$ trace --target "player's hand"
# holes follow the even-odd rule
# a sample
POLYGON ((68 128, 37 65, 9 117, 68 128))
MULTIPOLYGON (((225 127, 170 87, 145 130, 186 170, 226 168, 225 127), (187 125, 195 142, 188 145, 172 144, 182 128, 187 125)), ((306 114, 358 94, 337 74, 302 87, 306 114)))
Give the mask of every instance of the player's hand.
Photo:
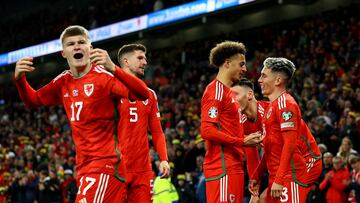
POLYGON ((249 184, 248 187, 250 192, 252 196, 254 196, 258 197, 259 195, 259 184, 257 180, 249 180, 249 184))
POLYGON ((283 188, 283 186, 274 182, 271 187, 271 191, 270 193, 271 197, 275 199, 279 199, 281 195, 283 188))
POLYGON ((115 65, 112 61, 107 51, 102 49, 97 48, 90 50, 90 60, 91 62, 96 64, 97 65, 102 65, 109 71, 113 73, 115 70, 115 65))
POLYGON ((36 69, 33 66, 33 58, 29 57, 24 57, 26 58, 22 58, 18 61, 16 63, 14 75, 15 80, 17 80, 22 76, 23 76, 25 72, 31 72, 36 69))
POLYGON ((244 140, 244 145, 249 146, 253 146, 259 144, 264 139, 264 135, 263 137, 262 134, 258 131, 259 132, 252 133, 245 137, 244 140))
POLYGON ((169 177, 170 173, 170 167, 167 161, 161 161, 159 165, 159 170, 162 175, 161 174, 160 178, 165 178, 169 177))
POLYGON ((260 202, 260 198, 258 196, 254 196, 252 195, 250 200, 249 203, 259 203, 260 202))

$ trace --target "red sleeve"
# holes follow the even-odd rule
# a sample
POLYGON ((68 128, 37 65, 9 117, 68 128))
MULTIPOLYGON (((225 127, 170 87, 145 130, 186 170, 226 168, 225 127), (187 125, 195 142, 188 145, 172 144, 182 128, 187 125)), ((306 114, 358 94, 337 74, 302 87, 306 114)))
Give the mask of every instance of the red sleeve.
POLYGON ((246 159, 248 174, 250 174, 250 175, 254 173, 256 169, 260 162, 260 160, 257 147, 255 146, 253 147, 245 147, 246 159))
POLYGON ((156 96, 154 92, 153 91, 149 97, 154 99, 154 101, 152 105, 149 120, 149 124, 150 130, 152 137, 152 141, 159 156, 161 161, 166 160, 168 160, 166 145, 165 137, 161 126, 160 119, 160 115, 156 96))
POLYGON ((250 174, 252 173, 249 174, 251 178, 249 179, 256 180, 258 182, 260 182, 262 175, 265 173, 266 169, 266 154, 264 154, 254 173, 250 174))
POLYGON ((25 104, 26 106, 31 108, 38 107, 46 105, 48 106, 51 105, 57 105, 61 104, 61 100, 58 95, 57 93, 58 91, 55 86, 53 81, 36 91, 33 89, 27 81, 25 76, 22 76, 21 78, 15 81, 17 89, 22 100, 25 104))
POLYGON ((143 81, 138 78, 127 73, 125 71, 118 67, 115 68, 114 76, 118 79, 130 90, 129 95, 129 99, 134 101, 135 100, 146 100, 148 97, 149 99, 149 91, 146 85, 143 81))
POLYGON ((201 137, 206 140, 220 144, 224 145, 233 146, 233 145, 238 146, 243 145, 244 141, 243 139, 230 136, 223 132, 218 130, 217 125, 216 123, 202 121, 201 124, 201 137))
POLYGON ((281 153, 280 164, 276 174, 275 181, 278 184, 283 185, 283 178, 290 167, 293 154, 297 146, 296 144, 297 138, 297 132, 295 131, 286 131, 281 133, 284 143, 283 148, 281 153))
POLYGON ((218 144, 229 145, 233 145, 240 146, 244 143, 243 139, 236 137, 231 136, 223 132, 218 129, 219 118, 221 115, 221 101, 215 99, 214 93, 210 91, 205 91, 202 99, 201 108, 201 124, 200 133, 202 138, 209 141, 214 142, 218 144))

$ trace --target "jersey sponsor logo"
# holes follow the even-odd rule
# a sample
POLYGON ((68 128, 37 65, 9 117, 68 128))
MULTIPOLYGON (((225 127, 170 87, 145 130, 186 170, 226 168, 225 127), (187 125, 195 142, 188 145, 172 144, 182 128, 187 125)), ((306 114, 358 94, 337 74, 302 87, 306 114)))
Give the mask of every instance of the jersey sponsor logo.
POLYGON ((281 128, 289 128, 294 127, 294 123, 292 122, 284 122, 286 123, 281 123, 281 128))
POLYGON ((73 96, 78 96, 78 90, 73 90, 72 92, 73 96))
POLYGON ((146 106, 148 103, 148 99, 147 99, 144 101, 141 102, 146 106))
POLYGON ((208 114, 210 118, 216 118, 218 114, 218 111, 216 107, 211 107, 208 112, 208 114))
POLYGON ((235 194, 230 194, 229 197, 230 202, 232 203, 236 201, 236 197, 235 194))
POLYGON ((107 165, 105 165, 106 168, 110 168, 113 169, 114 167, 110 165, 105 164, 107 165))
POLYGON ((90 96, 93 92, 94 88, 94 84, 84 84, 84 93, 88 96, 90 96))
POLYGON ((284 121, 287 121, 291 119, 293 114, 291 113, 293 112, 283 112, 282 115, 282 119, 283 117, 284 121))
POLYGON ((271 115, 272 111, 272 107, 270 107, 269 111, 267 113, 266 118, 269 118, 271 115))

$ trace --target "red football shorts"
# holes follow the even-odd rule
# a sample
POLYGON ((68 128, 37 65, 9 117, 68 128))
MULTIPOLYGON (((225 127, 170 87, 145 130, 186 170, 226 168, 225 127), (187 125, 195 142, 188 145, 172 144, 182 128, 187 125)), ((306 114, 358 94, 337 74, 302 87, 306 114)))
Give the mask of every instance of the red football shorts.
POLYGON ((221 203, 225 202, 232 203, 243 203, 244 188, 244 175, 245 174, 241 173, 239 174, 225 175, 225 176, 219 179, 206 182, 206 195, 207 203, 221 203))
POLYGON ((153 184, 154 182, 153 177, 153 173, 152 171, 149 171, 145 172, 139 172, 133 173, 129 172, 126 174, 127 194, 127 203, 152 203, 153 191, 153 184))
POLYGON ((124 203, 126 197, 125 182, 119 180, 113 175, 105 174, 101 173, 89 173, 82 176, 78 176, 77 179, 78 191, 75 203, 94 203, 111 202, 115 202, 124 203))

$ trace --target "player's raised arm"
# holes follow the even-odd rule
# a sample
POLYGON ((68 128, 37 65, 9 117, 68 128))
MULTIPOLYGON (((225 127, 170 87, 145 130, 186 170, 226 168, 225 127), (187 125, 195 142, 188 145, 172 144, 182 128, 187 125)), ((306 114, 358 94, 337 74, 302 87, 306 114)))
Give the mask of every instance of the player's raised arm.
POLYGON ((14 75, 14 79, 17 80, 21 77, 27 72, 31 72, 35 70, 35 68, 33 66, 33 58, 29 57, 24 57, 26 58, 22 58, 16 63, 14 75))
POLYGON ((127 73, 123 70, 115 65, 110 58, 110 57, 107 51, 97 48, 91 51, 91 55, 90 56, 91 62, 96 64, 98 65, 102 65, 109 71, 113 73, 115 77, 119 80, 130 90, 129 95, 129 99, 132 100, 146 100, 149 96, 149 92, 147 87, 145 83, 140 79, 127 73))
POLYGON ((17 89, 22 100, 25 104, 26 106, 31 107, 36 107, 41 106, 43 105, 37 93, 29 84, 26 79, 25 74, 27 72, 31 72, 35 70, 33 66, 33 58, 28 57, 20 59, 16 64, 15 67, 14 78, 17 89))

